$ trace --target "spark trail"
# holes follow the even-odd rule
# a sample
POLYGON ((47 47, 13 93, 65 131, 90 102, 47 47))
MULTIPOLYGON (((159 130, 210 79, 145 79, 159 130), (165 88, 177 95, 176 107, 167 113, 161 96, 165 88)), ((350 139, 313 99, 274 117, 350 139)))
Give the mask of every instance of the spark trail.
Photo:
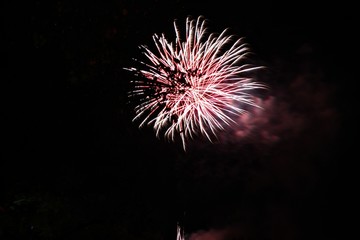
POLYGON ((245 112, 244 106, 261 107, 254 102, 252 91, 267 87, 263 84, 254 80, 249 74, 263 67, 253 65, 247 62, 250 51, 248 45, 240 38, 236 40, 233 35, 227 34, 227 28, 219 34, 208 34, 205 19, 199 16, 196 20, 187 17, 184 41, 182 41, 180 30, 174 20, 174 26, 176 37, 174 42, 168 41, 164 34, 160 35, 154 34, 153 39, 156 51, 151 50, 146 45, 141 45, 140 48, 145 57, 146 61, 134 59, 141 67, 124 68, 134 73, 137 78, 131 82, 135 85, 129 94, 130 98, 137 99, 133 121, 142 119, 139 127, 146 125, 152 125, 158 138, 162 133, 166 139, 175 141, 176 137, 180 136, 185 151, 187 141, 197 135, 202 135, 212 142, 218 131, 223 130, 225 125, 236 124, 236 116, 245 112))

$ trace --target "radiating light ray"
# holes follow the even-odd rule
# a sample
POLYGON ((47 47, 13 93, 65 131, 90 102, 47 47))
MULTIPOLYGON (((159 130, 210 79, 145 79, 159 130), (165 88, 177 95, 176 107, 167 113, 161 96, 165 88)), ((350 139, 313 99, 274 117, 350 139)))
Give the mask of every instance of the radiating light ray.
POLYGON ((164 34, 158 35, 154 33, 153 38, 156 51, 151 50, 145 45, 140 46, 146 60, 136 60, 140 67, 124 68, 133 73, 139 78, 133 81, 134 87, 129 93, 129 97, 136 98, 138 102, 136 107, 134 121, 143 118, 139 126, 152 125, 158 138, 162 133, 165 138, 175 142, 177 135, 181 138, 184 150, 186 150, 186 142, 199 133, 211 141, 216 137, 218 131, 223 130, 225 125, 236 124, 236 116, 245 112, 243 105, 258 107, 252 96, 252 91, 267 87, 263 84, 246 75, 264 67, 260 66, 254 66, 246 62, 250 51, 247 44, 241 38, 234 41, 234 36, 228 35, 226 29, 219 34, 207 34, 206 21, 201 16, 196 19, 186 18, 185 40, 181 39, 181 31, 174 20, 174 26, 176 37, 174 42, 168 41, 164 34))

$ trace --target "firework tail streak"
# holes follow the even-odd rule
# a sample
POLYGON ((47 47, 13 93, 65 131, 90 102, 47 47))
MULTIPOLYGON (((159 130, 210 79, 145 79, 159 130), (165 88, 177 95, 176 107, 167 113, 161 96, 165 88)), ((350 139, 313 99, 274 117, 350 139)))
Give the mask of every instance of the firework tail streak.
POLYGON ((137 79, 132 81, 134 85, 129 94, 130 99, 137 98, 134 121, 143 118, 139 126, 152 125, 158 138, 162 133, 168 139, 174 141, 176 136, 180 135, 182 141, 183 149, 186 150, 186 143, 189 138, 193 138, 195 134, 202 134, 212 142, 212 138, 216 135, 218 130, 224 130, 224 125, 229 125, 236 122, 234 117, 245 112, 243 105, 262 107, 255 103, 251 90, 267 87, 263 84, 254 80, 246 74, 264 67, 246 63, 250 51, 242 37, 234 41, 234 36, 227 34, 227 28, 219 34, 207 34, 206 22, 202 15, 195 20, 188 17, 186 21, 186 28, 185 41, 181 40, 180 32, 175 20, 174 25, 176 36, 175 42, 169 42, 162 33, 161 37, 154 33, 153 38, 157 52, 152 51, 145 45, 139 46, 147 61, 135 60, 141 67, 133 67, 123 69, 133 72, 137 79))

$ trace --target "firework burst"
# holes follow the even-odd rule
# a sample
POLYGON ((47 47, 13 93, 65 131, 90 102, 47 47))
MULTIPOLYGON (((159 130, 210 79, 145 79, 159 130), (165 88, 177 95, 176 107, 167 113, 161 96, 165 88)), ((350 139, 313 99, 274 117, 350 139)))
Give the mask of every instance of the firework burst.
POLYGON ((140 68, 134 67, 124 69, 134 73, 138 77, 133 81, 134 87, 129 94, 129 97, 138 99, 135 109, 136 114, 133 120, 142 119, 139 126, 152 125, 158 137, 162 134, 168 139, 174 141, 180 135, 184 150, 186 150, 186 141, 199 133, 212 141, 219 130, 223 130, 225 126, 236 122, 234 117, 245 112, 244 106, 260 107, 255 102, 251 93, 252 90, 266 87, 265 85, 255 81, 247 74, 262 67, 247 63, 249 51, 247 44, 240 38, 236 40, 233 35, 228 35, 226 29, 219 34, 207 34, 206 21, 201 16, 195 20, 187 17, 185 34, 183 42, 178 26, 174 20, 176 38, 174 42, 168 41, 164 34, 160 35, 153 34, 156 52, 144 45, 139 46, 147 61, 134 60, 140 64, 140 68))

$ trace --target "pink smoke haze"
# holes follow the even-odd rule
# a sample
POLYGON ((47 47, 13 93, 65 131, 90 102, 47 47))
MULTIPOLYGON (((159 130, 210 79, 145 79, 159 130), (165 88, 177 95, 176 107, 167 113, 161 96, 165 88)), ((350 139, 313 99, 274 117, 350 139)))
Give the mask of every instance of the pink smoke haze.
POLYGON ((320 141, 321 138, 328 138, 335 135, 338 123, 338 118, 336 108, 332 105, 334 94, 334 90, 332 86, 321 81, 321 75, 304 74, 294 78, 290 83, 277 86, 269 90, 268 96, 262 97, 256 97, 254 101, 260 108, 253 108, 244 113, 237 118, 237 124, 232 125, 231 128, 219 135, 218 143, 226 143, 237 144, 250 143, 270 145, 301 137, 311 141, 320 141), (308 139, 307 135, 309 130, 313 139, 308 139))
POLYGON ((224 229, 220 230, 214 230, 204 231, 200 231, 191 235, 190 234, 189 240, 223 240, 227 234, 228 230, 224 229))

